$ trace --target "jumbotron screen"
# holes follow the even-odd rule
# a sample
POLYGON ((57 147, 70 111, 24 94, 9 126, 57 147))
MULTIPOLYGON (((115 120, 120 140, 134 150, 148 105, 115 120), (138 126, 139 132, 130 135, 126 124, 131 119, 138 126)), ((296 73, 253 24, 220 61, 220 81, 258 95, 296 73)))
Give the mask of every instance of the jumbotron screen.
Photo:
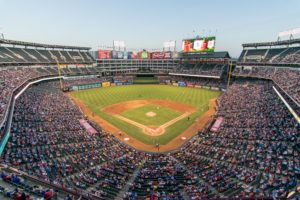
POLYGON ((215 47, 215 43, 216 37, 204 37, 206 38, 201 38, 187 39, 183 40, 182 45, 182 51, 186 53, 190 53, 205 52, 214 52, 215 47))

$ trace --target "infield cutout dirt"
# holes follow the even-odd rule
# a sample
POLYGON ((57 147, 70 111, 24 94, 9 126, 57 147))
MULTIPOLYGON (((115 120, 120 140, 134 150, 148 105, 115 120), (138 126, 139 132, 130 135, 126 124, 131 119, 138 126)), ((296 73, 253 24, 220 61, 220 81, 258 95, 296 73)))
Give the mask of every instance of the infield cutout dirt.
MULTIPOLYGON (((143 130, 143 133, 147 135, 154 136, 159 136, 165 133, 166 128, 172 125, 196 111, 197 109, 189 105, 184 104, 171 101, 163 100, 134 100, 132 101, 128 101, 110 105, 102 109, 101 110, 101 111, 111 115, 119 119, 137 127, 143 130), (149 104, 153 104, 162 107, 167 107, 180 112, 182 113, 181 115, 159 126, 147 126, 122 116, 120 114, 125 111, 132 109, 141 107, 149 104)), ((157 114, 153 112, 149 112, 145 114, 149 114, 148 116, 152 117, 156 115, 157 114)))

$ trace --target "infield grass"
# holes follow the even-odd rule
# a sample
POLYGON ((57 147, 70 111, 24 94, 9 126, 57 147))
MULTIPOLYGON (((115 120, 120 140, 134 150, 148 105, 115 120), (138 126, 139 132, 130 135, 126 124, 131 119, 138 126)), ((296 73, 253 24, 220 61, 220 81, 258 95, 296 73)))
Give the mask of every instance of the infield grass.
POLYGON ((178 111, 168 108, 152 104, 148 104, 150 105, 145 105, 141 107, 133 109, 128 110, 120 114, 123 116, 139 123, 144 125, 151 126, 158 126, 163 124, 181 115, 182 113, 178 111), (147 112, 152 112, 156 114, 155 116, 147 116, 147 112))
MULTIPOLYGON (((215 91, 204 89, 195 88, 179 87, 164 85, 130 85, 128 86, 120 86, 104 88, 100 88, 77 91, 71 93, 72 96, 81 100, 88 106, 91 111, 126 133, 131 136, 141 141, 146 144, 154 144, 158 142, 161 144, 166 144, 171 140, 179 135, 190 126, 194 123, 195 119, 200 116, 208 110, 208 104, 210 99, 218 97, 221 93, 219 91, 215 91), (182 103, 193 106, 198 110, 190 115, 190 120, 184 119, 180 120, 167 128, 164 134, 156 137, 149 136, 144 134, 141 129, 137 127, 101 111, 101 109, 109 105, 115 104, 126 101, 135 100, 140 100, 143 99, 154 99, 167 100, 182 103)), ((141 117, 146 118, 145 113, 141 112, 141 117)), ((172 115, 167 112, 167 115, 172 115)))

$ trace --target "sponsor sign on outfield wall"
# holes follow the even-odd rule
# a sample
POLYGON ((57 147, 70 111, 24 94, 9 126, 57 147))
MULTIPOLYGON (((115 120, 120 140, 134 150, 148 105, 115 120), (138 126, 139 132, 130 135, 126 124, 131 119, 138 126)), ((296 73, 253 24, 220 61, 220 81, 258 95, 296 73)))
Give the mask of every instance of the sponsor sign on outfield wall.
POLYGON ((111 83, 109 82, 102 82, 102 87, 109 87, 111 83))

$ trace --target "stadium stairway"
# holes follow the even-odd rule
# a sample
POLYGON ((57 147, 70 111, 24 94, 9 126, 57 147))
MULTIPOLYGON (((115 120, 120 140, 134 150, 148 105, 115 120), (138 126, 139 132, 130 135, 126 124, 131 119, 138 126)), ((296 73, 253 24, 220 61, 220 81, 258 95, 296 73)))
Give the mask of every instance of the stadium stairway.
POLYGON ((10 49, 6 47, 3 48, 8 52, 13 56, 14 56, 17 61, 18 59, 18 62, 26 62, 25 58, 20 55, 16 53, 10 49))
POLYGON ((35 48, 34 50, 40 58, 41 61, 43 62, 50 63, 50 60, 44 55, 39 52, 41 51, 37 51, 35 48))
POLYGON ((26 56, 27 54, 28 59, 29 57, 31 61, 37 63, 40 61, 34 56, 26 51, 24 50, 26 49, 21 49, 22 53, 23 51, 26 56))
POLYGON ((122 190, 120 190, 120 191, 115 199, 117 200, 121 200, 123 199, 125 194, 127 193, 130 188, 130 187, 136 178, 139 172, 143 167, 145 162, 147 161, 144 159, 141 164, 134 172, 131 177, 127 182, 125 186, 124 186, 122 190))
MULTIPOLYGON (((215 188, 210 185, 204 180, 202 179, 198 176, 197 178, 199 182, 200 182, 207 186, 211 191, 219 196, 221 196, 221 195, 215 188)), ((172 156, 170 156, 170 159, 176 162, 180 165, 185 169, 187 169, 185 170, 191 174, 195 174, 184 166, 179 160, 172 156)), ((187 196, 186 197, 188 196, 184 191, 183 196, 187 196)))

